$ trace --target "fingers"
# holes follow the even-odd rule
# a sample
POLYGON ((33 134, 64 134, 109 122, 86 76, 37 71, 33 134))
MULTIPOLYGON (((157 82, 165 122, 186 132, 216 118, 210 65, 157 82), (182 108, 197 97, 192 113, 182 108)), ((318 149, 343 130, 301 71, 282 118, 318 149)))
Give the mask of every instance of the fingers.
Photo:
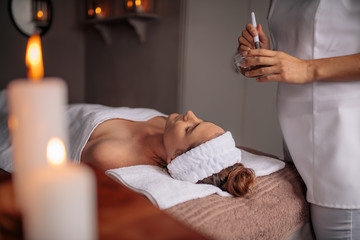
POLYGON ((254 42, 253 38, 258 34, 257 31, 252 24, 248 24, 245 26, 245 30, 241 33, 243 34, 238 38, 239 45, 238 50, 239 52, 247 50, 252 48, 256 48, 254 46, 254 42))
POLYGON ((245 28, 246 28, 247 31, 250 35, 251 39, 252 39, 259 34, 258 33, 258 32, 256 28, 251 24, 247 24, 245 28))
POLYGON ((238 38, 239 47, 238 45, 238 51, 239 53, 250 49, 254 49, 255 48, 254 41, 254 37, 259 34, 260 45, 261 49, 270 49, 270 41, 268 37, 264 31, 263 32, 262 25, 258 24, 256 29, 252 24, 248 24, 245 26, 245 30, 241 33, 243 34, 238 38))
POLYGON ((249 48, 249 49, 253 47, 253 46, 252 42, 249 42, 244 36, 240 36, 238 39, 239 45, 239 47, 243 46, 249 48))
POLYGON ((269 57, 260 57, 254 56, 256 57, 247 57, 245 58, 243 64, 242 62, 242 67, 247 67, 261 65, 275 65, 278 61, 279 60, 269 57))
POLYGON ((276 67, 267 65, 259 65, 261 66, 256 66, 254 70, 249 71, 245 72, 245 76, 248 77, 252 78, 253 77, 258 77, 258 79, 262 79, 262 80, 266 79, 265 76, 270 76, 274 74, 277 74, 278 72, 276 67), (259 77, 260 76, 262 77, 259 77))
POLYGON ((247 51, 251 49, 250 47, 243 45, 239 45, 238 49, 238 53, 242 53, 247 51))
POLYGON ((257 26, 257 30, 259 34, 259 37, 261 48, 268 49, 270 49, 270 42, 268 37, 264 31, 263 32, 261 24, 258 24, 257 26))
POLYGON ((242 64, 242 68, 249 69, 245 74, 246 77, 256 77, 265 75, 269 75, 278 74, 280 71, 279 59, 271 57, 257 56, 247 56, 242 64))
POLYGON ((270 57, 274 57, 282 53, 278 51, 276 51, 265 49, 250 49, 244 53, 243 52, 243 56, 249 57, 258 56, 270 57))
POLYGON ((248 70, 244 75, 248 77, 256 77, 258 82, 283 82, 295 84, 301 84, 311 82, 312 78, 307 73, 308 66, 308 62, 305 60, 298 59, 287 54, 279 52, 279 56, 274 57, 246 57, 244 64, 249 66, 244 68, 248 70))

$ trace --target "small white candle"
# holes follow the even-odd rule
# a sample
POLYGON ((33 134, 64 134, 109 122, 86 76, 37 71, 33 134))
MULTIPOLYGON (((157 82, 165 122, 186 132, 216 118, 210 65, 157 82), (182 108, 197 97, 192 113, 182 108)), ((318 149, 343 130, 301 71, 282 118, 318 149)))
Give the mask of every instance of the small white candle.
POLYGON ((26 200, 24 193, 27 186, 27 177, 33 171, 39 168, 47 166, 46 157, 46 146, 50 138, 54 136, 61 137, 67 146, 68 139, 65 115, 67 98, 67 88, 65 83, 62 79, 56 78, 47 78, 43 79, 43 63, 42 59, 40 37, 37 35, 30 37, 27 48, 26 59, 26 64, 28 67, 28 79, 16 79, 10 82, 7 89, 9 109, 9 126, 13 153, 14 177, 15 194, 17 203, 20 209, 26 200))
POLYGON ((55 143, 52 148, 50 142, 48 146, 47 156, 52 166, 34 171, 28 179, 27 197, 25 207, 23 213, 25 239, 30 240, 65 240, 92 240, 97 239, 96 202, 96 181, 93 173, 87 166, 66 164, 65 159, 66 159, 65 146, 59 142, 59 139, 55 138, 55 143))

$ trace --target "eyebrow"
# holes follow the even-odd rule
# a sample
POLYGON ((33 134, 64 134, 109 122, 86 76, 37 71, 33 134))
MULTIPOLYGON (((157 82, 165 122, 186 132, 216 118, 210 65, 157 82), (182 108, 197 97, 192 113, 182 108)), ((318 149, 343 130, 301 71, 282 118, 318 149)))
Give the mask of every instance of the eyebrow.
POLYGON ((205 121, 201 122, 200 122, 197 124, 192 128, 191 129, 190 133, 188 134, 191 135, 196 128, 202 123, 205 121))
POLYGON ((190 135, 194 130, 194 129, 200 125, 202 123, 211 123, 215 125, 217 125, 215 123, 210 121, 204 120, 201 122, 200 122, 194 126, 191 130, 190 135))

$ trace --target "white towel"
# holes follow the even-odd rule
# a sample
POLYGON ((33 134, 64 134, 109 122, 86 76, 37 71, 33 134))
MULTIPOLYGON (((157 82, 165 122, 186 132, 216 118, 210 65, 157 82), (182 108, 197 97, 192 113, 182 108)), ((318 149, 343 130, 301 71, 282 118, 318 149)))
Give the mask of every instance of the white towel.
MULTIPOLYGON (((110 119, 125 119, 135 121, 145 121, 158 116, 168 116, 153 109, 141 108, 115 107, 110 107, 97 104, 70 104, 67 109, 67 120, 70 137, 70 160, 79 163, 81 158, 81 153, 89 138, 96 127, 103 122, 110 119)), ((9 172, 13 172, 12 157, 12 150, 9 139, 9 133, 7 123, 8 115, 6 97, 6 90, 1 90, 0 93, 0 168, 1 168, 9 172)))
POLYGON ((285 162, 277 159, 265 156, 257 155, 248 152, 243 150, 241 150, 242 154, 242 158, 241 163, 243 163, 246 168, 250 168, 254 170, 256 177, 259 177, 268 175, 281 169, 285 167, 285 162))
POLYGON ((150 119, 159 116, 164 116, 164 117, 168 116, 153 109, 141 108, 115 107, 110 107, 102 105, 96 104, 73 104, 68 106, 67 113, 67 119, 69 128, 70 140, 70 157, 72 161, 79 163, 81 158, 82 151, 95 128, 104 121, 112 119, 125 119, 133 121, 146 121, 150 119))
POLYGON ((107 170, 106 174, 121 183, 138 193, 145 195, 152 203, 161 209, 165 209, 186 201, 207 196, 217 192, 221 196, 232 196, 228 193, 223 191, 219 188, 212 185, 204 184, 195 184, 174 179, 168 174, 166 170, 157 166, 149 165, 136 165, 122 168, 107 170))
POLYGON ((178 156, 167 165, 167 168, 171 176, 175 179, 196 183, 200 180, 204 179, 229 167, 237 163, 241 162, 242 158, 240 149, 236 147, 235 142, 230 131, 228 131, 223 134, 201 144, 178 156))
MULTIPOLYGON (((156 166, 146 165, 138 165, 135 166, 113 169, 106 171, 106 174, 121 183, 138 193, 145 195, 152 203, 161 209, 165 209, 190 200, 208 196, 215 193, 221 196, 232 196, 227 192, 223 191, 219 188, 215 186, 206 184, 197 184, 173 179, 165 169, 156 166)), ((264 176, 282 169, 285 165, 285 163, 276 159, 252 154, 242 150, 243 164, 247 167, 251 167, 255 172, 255 176, 264 176)))

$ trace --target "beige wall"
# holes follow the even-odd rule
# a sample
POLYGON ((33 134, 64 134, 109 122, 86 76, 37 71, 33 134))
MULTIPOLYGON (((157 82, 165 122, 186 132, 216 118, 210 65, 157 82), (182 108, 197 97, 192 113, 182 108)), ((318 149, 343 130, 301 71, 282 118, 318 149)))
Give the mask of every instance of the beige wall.
POLYGON ((179 92, 180 92, 179 110, 183 112, 187 110, 192 110, 202 118, 214 122, 232 132, 238 145, 250 147, 282 157, 282 147, 281 133, 278 125, 275 105, 276 95, 276 83, 257 83, 238 74, 232 69, 232 57, 235 53, 237 48, 237 39, 244 27, 250 20, 250 12, 255 11, 258 23, 261 23, 267 32, 266 18, 269 1, 265 0, 228 0, 224 1, 212 0, 187 0, 185 6, 184 28, 185 32, 182 47, 183 51, 182 74, 179 92))
MULTIPOLYGON (((42 39, 44 55, 45 75, 50 76, 58 76, 64 78, 69 87, 69 102, 88 102, 137 107, 153 107, 165 113, 180 112, 190 109, 203 118, 214 122, 233 133, 237 143, 281 156, 281 136, 277 121, 275 104, 276 84, 260 84, 235 73, 232 68, 232 57, 236 52, 238 36, 249 19, 249 11, 255 10, 258 22, 266 28, 266 16, 268 0, 158 0, 158 8, 159 19, 150 21, 147 31, 147 43, 140 44, 134 30, 125 22, 113 23, 109 28, 112 35, 112 45, 107 45, 93 27, 84 24, 83 5, 85 1, 53 0, 54 8, 54 22, 50 30, 42 39)), ((5 88, 9 81, 14 78, 24 77, 26 73, 24 59, 27 38, 18 33, 10 19, 7 0, 0 0, 0 88, 5 88)))
POLYGON ((147 26, 146 33, 146 42, 141 43, 132 26, 125 20, 114 21, 105 25, 111 37, 111 44, 106 44, 94 27, 90 25, 86 27, 85 36, 85 43, 86 55, 85 59, 86 71, 86 102, 99 103, 112 106, 121 106, 154 108, 167 114, 176 112, 178 103, 178 93, 177 88, 179 80, 179 76, 178 61, 180 36, 181 32, 179 29, 181 1, 157 0, 157 13, 159 18, 146 21, 147 26))

